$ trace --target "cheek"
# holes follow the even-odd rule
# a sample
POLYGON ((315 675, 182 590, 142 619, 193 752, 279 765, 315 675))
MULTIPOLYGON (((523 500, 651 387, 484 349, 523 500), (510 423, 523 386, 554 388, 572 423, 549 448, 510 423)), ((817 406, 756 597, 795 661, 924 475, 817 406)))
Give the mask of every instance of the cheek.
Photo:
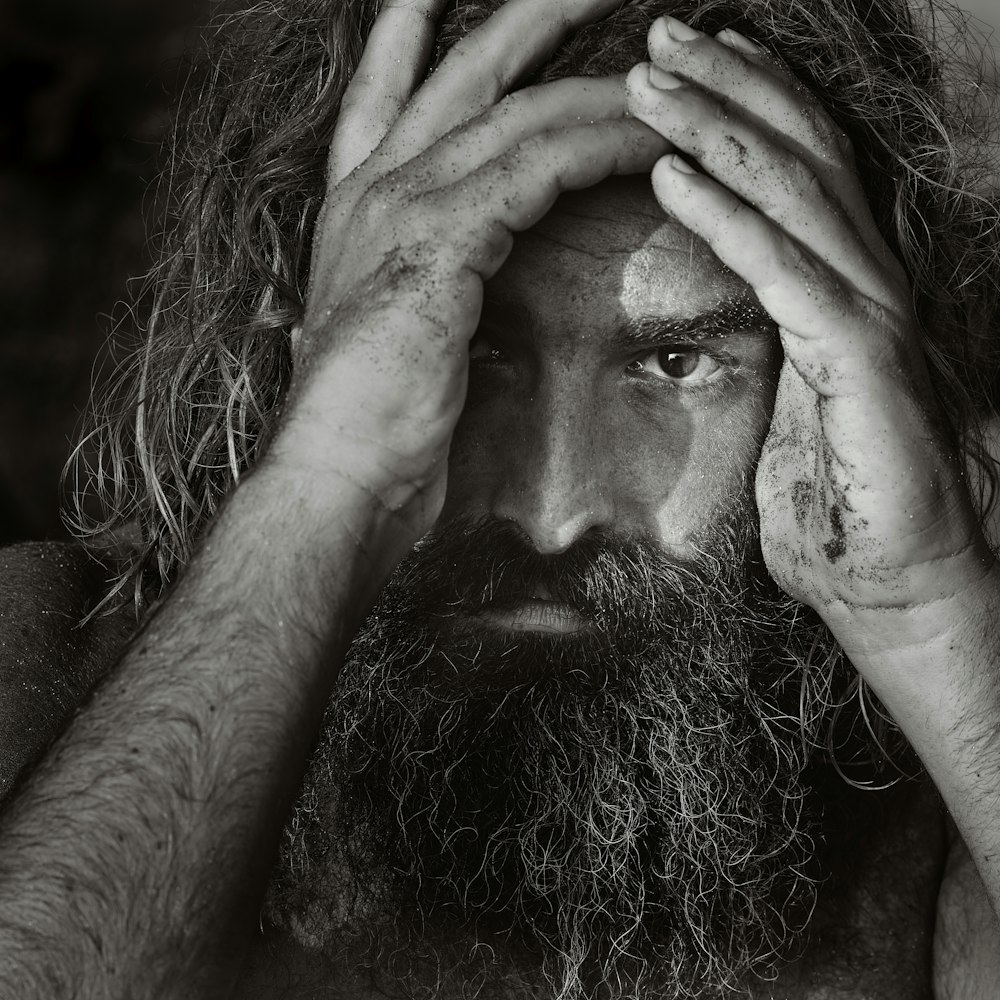
MULTIPOLYGON (((660 482, 659 499, 649 514, 657 539, 666 548, 682 551, 686 543, 705 532, 729 506, 734 498, 741 497, 748 486, 752 487, 752 476, 770 425, 775 393, 775 379, 769 376, 751 381, 737 394, 730 395, 723 404, 701 407, 692 407, 687 455, 682 465, 676 468, 672 483, 660 482)), ((652 498, 655 473, 650 469, 650 494, 652 498)))
POLYGON ((680 408, 664 409, 643 399, 618 378, 575 380, 570 385, 546 384, 531 392, 502 393, 467 408, 456 430, 450 455, 448 492, 444 517, 488 512, 498 499, 506 512, 517 511, 529 520, 559 518, 615 531, 649 535, 654 525, 650 517, 690 459, 692 433, 691 415, 680 408))
POLYGON ((765 366, 757 366, 718 392, 699 396, 667 396, 625 385, 618 379, 592 380, 569 391, 511 391, 489 394, 468 406, 455 432, 449 463, 448 493, 443 517, 490 514, 498 498, 516 499, 503 508, 529 514, 545 510, 570 515, 572 502, 592 513, 595 526, 654 538, 666 547, 680 549, 703 530, 729 498, 740 494, 760 453, 773 406, 774 382, 765 366))
POLYGON ((505 463, 505 441, 509 438, 510 430, 502 421, 487 421, 480 412, 470 413, 467 408, 458 422, 453 435, 449 453, 446 501, 441 517, 444 522, 457 515, 481 514, 482 511, 472 509, 483 504, 500 467, 505 463))

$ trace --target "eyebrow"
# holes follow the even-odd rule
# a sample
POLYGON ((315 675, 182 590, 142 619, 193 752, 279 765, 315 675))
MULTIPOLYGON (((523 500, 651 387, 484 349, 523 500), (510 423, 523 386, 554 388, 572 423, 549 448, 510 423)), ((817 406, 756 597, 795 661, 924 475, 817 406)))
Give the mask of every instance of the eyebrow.
POLYGON ((628 346, 640 347, 660 343, 667 339, 678 337, 684 337, 696 340, 743 334, 760 336, 777 334, 778 326, 753 296, 743 296, 738 299, 691 317, 671 318, 660 316, 644 316, 627 321, 617 331, 619 339, 628 346))

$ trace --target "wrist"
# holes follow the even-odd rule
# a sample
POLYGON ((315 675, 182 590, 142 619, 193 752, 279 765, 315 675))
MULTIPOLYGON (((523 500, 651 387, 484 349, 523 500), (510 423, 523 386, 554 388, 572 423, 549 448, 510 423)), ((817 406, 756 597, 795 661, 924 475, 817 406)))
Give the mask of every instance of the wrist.
POLYGON ((250 616, 259 608, 265 615, 299 622, 313 634, 330 638, 331 627, 348 637, 374 601, 389 575, 417 540, 410 517, 390 507, 376 490, 346 473, 328 469, 308 469, 270 455, 247 474, 230 497, 206 537, 199 561, 211 567, 211 572, 231 582, 233 603, 238 601, 250 616))
POLYGON ((1000 565, 990 552, 969 550, 940 568, 932 599, 900 601, 895 605, 862 608, 841 606, 822 616, 854 666, 876 694, 923 757, 920 743, 940 737, 979 715, 978 708, 996 700, 997 665, 1000 661, 1000 639, 995 628, 1000 616, 1000 565))
POLYGON ((938 644, 976 622, 982 622, 1000 613, 1000 564, 988 546, 984 543, 970 546, 955 556, 885 574, 877 589, 879 600, 862 604, 839 600, 818 609, 833 634, 852 658, 881 660, 918 655, 930 644, 938 644))
POLYGON ((453 419, 440 413, 410 414, 374 405, 369 397, 360 398, 356 383, 351 394, 344 386, 324 384, 290 393, 288 410, 257 467, 289 482, 320 520, 337 519, 345 512, 372 530, 388 549, 393 566, 433 525, 443 505, 447 465, 453 419))

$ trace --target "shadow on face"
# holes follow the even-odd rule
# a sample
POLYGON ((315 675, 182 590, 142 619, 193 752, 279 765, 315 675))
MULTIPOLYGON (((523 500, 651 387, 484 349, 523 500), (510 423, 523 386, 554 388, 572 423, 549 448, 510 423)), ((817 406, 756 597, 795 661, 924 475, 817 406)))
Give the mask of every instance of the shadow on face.
POLYGON ((509 260, 488 286, 480 326, 472 345, 468 401, 452 444, 448 493, 442 523, 455 516, 491 516, 514 523, 541 554, 561 553, 592 531, 645 536, 680 557, 740 491, 758 456, 769 423, 781 354, 776 330, 747 285, 721 265, 704 243, 662 212, 644 178, 616 178, 585 191, 564 195, 540 223, 517 239, 509 260))

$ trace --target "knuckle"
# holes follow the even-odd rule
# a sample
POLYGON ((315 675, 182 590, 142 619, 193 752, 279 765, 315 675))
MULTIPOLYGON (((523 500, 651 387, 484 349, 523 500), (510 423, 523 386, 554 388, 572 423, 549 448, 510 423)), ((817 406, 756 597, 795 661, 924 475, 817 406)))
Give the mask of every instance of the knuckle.
POLYGON ((495 107, 495 113, 502 117, 511 116, 525 116, 538 106, 538 98, 535 88, 525 88, 506 96, 499 101, 495 107))
POLYGON ((508 159, 520 159, 525 158, 532 161, 542 158, 551 145, 554 134, 552 128, 547 128, 520 141, 508 152, 508 159))
POLYGON ((367 229, 383 228, 389 225, 397 224, 415 200, 412 194, 408 192, 406 185, 401 184, 397 174, 393 172, 374 181, 360 198, 354 213, 359 222, 367 229))
POLYGON ((837 128, 833 128, 833 140, 840 152, 841 156, 845 162, 852 166, 854 165, 856 156, 854 144, 850 136, 846 131, 837 128))
POLYGON ((474 31, 466 33, 456 40, 444 58, 443 65, 451 64, 477 58, 483 55, 482 47, 474 31))
POLYGON ((731 111, 731 107, 729 98, 724 96, 717 96, 711 103, 711 109, 713 118, 720 124, 725 124, 730 121, 731 111))
POLYGON ((801 199, 811 201, 817 198, 827 199, 824 186, 817 172, 801 157, 783 152, 782 156, 784 169, 790 179, 794 191, 796 191, 801 199))
POLYGON ((849 162, 853 162, 853 145, 847 133, 834 122, 823 107, 815 99, 811 99, 805 107, 803 112, 813 144, 827 160, 845 159, 849 162))
POLYGON ((495 57, 486 47, 479 31, 473 30, 468 32, 455 42, 444 58, 440 69, 450 70, 457 65, 466 64, 488 68, 491 73, 495 75, 496 71, 494 67, 495 57))
POLYGON ((813 297, 820 292, 822 275, 813 258, 798 242, 781 230, 773 230, 760 238, 755 251, 767 262, 767 276, 758 292, 762 294, 774 293, 782 295, 789 286, 808 289, 813 297))

